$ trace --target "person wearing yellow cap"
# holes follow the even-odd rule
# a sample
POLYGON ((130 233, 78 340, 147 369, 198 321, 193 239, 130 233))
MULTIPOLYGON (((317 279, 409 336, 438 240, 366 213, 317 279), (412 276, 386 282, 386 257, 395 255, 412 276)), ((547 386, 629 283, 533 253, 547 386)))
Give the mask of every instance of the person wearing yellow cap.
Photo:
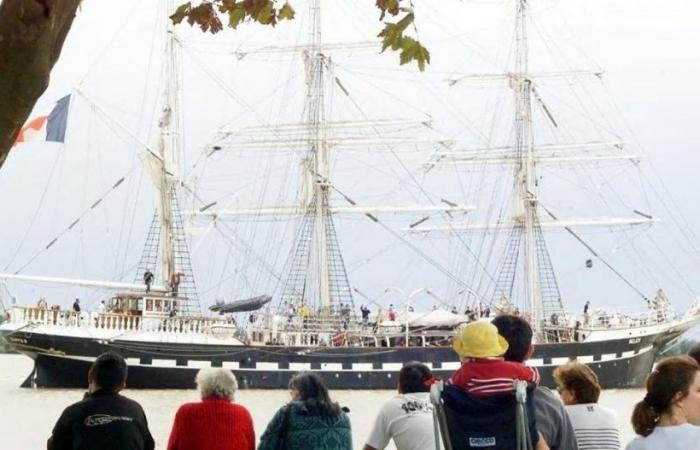
POLYGON ((454 339, 453 348, 463 361, 461 367, 452 376, 449 382, 464 389, 472 395, 483 396, 505 393, 513 391, 513 380, 521 380, 538 384, 540 379, 537 369, 514 362, 504 360, 503 356, 508 349, 508 343, 498 332, 496 326, 491 323, 483 321, 478 321, 467 324, 454 339))

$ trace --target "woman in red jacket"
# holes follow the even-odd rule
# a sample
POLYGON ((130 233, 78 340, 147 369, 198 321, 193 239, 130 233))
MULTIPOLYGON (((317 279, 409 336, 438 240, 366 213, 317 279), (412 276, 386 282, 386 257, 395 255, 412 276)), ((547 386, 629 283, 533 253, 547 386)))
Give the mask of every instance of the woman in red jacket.
POLYGON ((255 437, 252 419, 250 414, 246 408, 233 402, 234 396, 237 389, 237 382, 231 371, 221 368, 207 368, 199 371, 196 377, 196 382, 201 394, 202 402, 186 403, 178 409, 168 443, 167 450, 255 450, 255 437))

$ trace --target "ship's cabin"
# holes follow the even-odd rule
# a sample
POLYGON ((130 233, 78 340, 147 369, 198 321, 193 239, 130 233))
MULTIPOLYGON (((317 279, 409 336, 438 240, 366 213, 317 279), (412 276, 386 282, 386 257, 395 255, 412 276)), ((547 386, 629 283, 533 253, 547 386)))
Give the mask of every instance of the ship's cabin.
POLYGON ((133 293, 121 293, 117 294, 110 299, 107 305, 107 312, 117 314, 134 315, 148 317, 174 317, 180 313, 182 304, 185 299, 166 293, 133 293))

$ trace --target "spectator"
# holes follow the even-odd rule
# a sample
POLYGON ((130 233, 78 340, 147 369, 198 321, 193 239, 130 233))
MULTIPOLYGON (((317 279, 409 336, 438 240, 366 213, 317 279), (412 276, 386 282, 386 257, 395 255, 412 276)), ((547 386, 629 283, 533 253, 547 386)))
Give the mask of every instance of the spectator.
POLYGON ((76 313, 80 313, 81 311, 80 302, 78 298, 76 298, 74 302, 72 307, 74 312, 76 313))
POLYGON ((246 408, 233 402, 237 386, 236 378, 230 370, 219 368, 206 368, 199 371, 195 379, 202 401, 194 403, 187 403, 178 408, 167 446, 167 450, 189 450, 206 449, 229 450, 255 450, 255 436, 252 419, 246 408))
MULTIPOLYGON (((700 341, 692 346, 688 352, 688 356, 692 357, 700 366, 700 341)), ((700 417, 699 419, 690 422, 694 425, 699 426, 700 426, 700 417)))
POLYGON ((700 427, 688 423, 700 419, 700 367, 695 360, 687 356, 668 357, 659 362, 653 372, 647 377, 646 384, 647 393, 642 401, 636 404, 632 416, 632 425, 638 436, 627 445, 626 450, 681 450, 697 448, 700 437, 700 427))
POLYGON ((304 372, 293 377, 288 384, 292 397, 292 401, 280 409, 271 420, 261 438, 258 450, 352 450, 352 442, 350 421, 345 411, 338 404, 331 401, 326 387, 320 376, 312 372, 304 372))
POLYGON ((453 348, 463 361, 462 366, 451 376, 450 383, 459 386, 472 395, 489 395, 513 392, 513 380, 521 380, 535 383, 539 383, 539 374, 535 368, 525 366, 519 363, 504 360, 503 356, 508 348, 508 342, 498 333, 498 329, 491 323, 479 321, 468 323, 454 340, 453 348))
POLYGON ((421 450, 434 448, 435 442, 432 412, 433 408, 429 396, 430 386, 435 379, 427 366, 418 362, 407 362, 402 368, 399 374, 399 394, 384 404, 376 418, 372 429, 363 450, 382 450, 386 448, 390 440, 394 440, 397 450, 421 450))
POLYGON ((601 390, 597 375, 585 364, 572 362, 556 368, 553 375, 558 387, 559 392, 575 432, 579 450, 618 450, 622 447, 616 411, 597 404, 601 390))
MULTIPOLYGON (((568 450, 577 448, 576 438, 572 425, 563 405, 550 389, 539 385, 533 392, 533 398, 538 429, 552 450, 568 450)), ((534 349, 532 345, 533 332, 528 322, 521 318, 510 315, 498 315, 492 322, 497 328, 499 333, 508 343, 508 349, 504 355, 504 360, 523 364, 532 356, 534 349)))
POLYGON ((82 400, 66 408, 58 420, 47 443, 47 450, 153 450, 155 446, 154 441, 149 431, 145 413, 138 403, 118 394, 126 386, 127 372, 127 364, 121 356, 113 352, 107 352, 97 357, 88 372, 89 391, 82 400))

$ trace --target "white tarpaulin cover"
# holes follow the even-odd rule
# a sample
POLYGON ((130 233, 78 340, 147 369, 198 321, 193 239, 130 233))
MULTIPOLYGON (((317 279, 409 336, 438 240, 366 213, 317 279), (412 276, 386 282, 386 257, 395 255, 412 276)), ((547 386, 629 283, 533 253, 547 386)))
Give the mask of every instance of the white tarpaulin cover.
MULTIPOLYGON (((456 314, 444 309, 438 309, 428 312, 408 312, 408 318, 409 326, 414 327, 455 327, 459 325, 470 321, 467 315, 461 314, 456 314)), ((397 313, 397 320, 393 322, 385 320, 380 324, 383 326, 402 325, 406 323, 405 317, 405 313, 397 313)))

